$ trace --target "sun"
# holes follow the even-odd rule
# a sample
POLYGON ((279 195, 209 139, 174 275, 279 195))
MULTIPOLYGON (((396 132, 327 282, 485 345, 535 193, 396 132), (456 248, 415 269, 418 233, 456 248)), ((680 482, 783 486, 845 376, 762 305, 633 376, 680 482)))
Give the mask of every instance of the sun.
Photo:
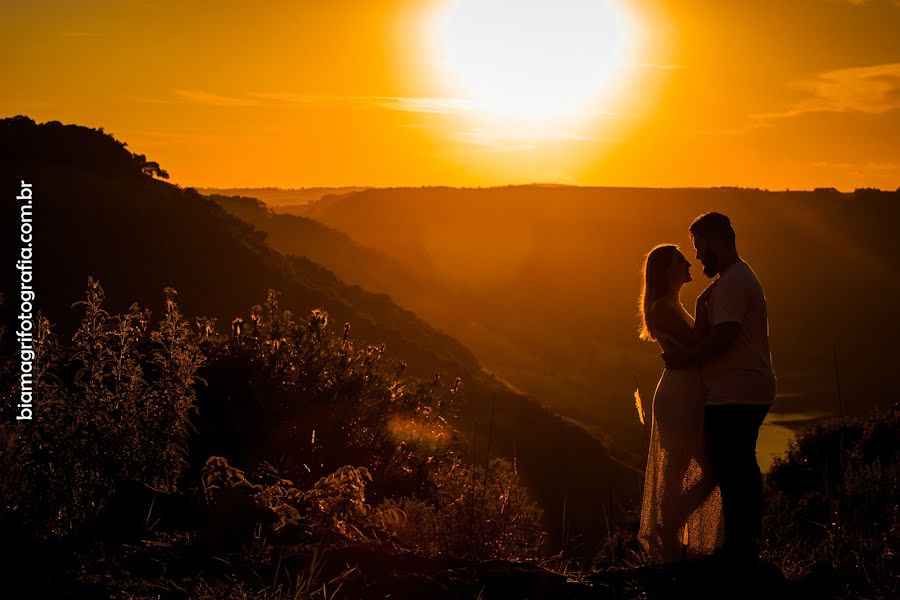
POLYGON ((615 89, 627 59, 630 29, 625 13, 611 0, 457 0, 448 6, 439 28, 441 48, 448 76, 455 82, 462 95, 483 110, 507 117, 537 120, 571 116, 597 108, 602 99, 615 89))

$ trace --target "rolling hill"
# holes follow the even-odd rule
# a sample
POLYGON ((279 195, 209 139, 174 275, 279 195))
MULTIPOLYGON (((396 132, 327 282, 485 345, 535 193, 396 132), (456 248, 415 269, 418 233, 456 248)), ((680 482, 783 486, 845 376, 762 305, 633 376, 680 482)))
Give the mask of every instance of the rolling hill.
MULTIPOLYGON (((809 192, 725 188, 703 189, 648 189, 518 186, 482 189, 427 188, 377 189, 325 197, 308 205, 289 209, 293 215, 315 219, 422 276, 418 292, 384 278, 380 289, 471 348, 484 366, 560 413, 581 421, 639 453, 644 439, 630 397, 637 380, 646 399, 651 396, 661 369, 657 347, 637 341, 636 305, 642 256, 658 242, 678 242, 692 261, 695 282, 684 289, 685 306, 693 312, 693 300, 708 283, 694 257, 687 227, 695 216, 713 209, 730 215, 737 229, 739 250, 763 281, 769 304, 773 361, 779 380, 779 394, 772 417, 839 413, 836 362, 847 413, 863 414, 874 406, 885 406, 893 396, 892 369, 900 357, 895 341, 900 333, 900 319, 889 306, 900 290, 900 256, 895 247, 895 224, 900 216, 900 193, 868 190, 842 194, 828 188, 809 192), (450 299, 434 309, 435 297, 450 299)), ((286 216, 256 222, 265 231, 279 231, 276 244, 280 250, 327 261, 327 252, 288 232, 290 222, 286 216)), ((366 281, 359 264, 334 257, 327 266, 351 283, 366 281)))
MULTIPOLYGON (((525 483, 550 516, 547 526, 555 543, 563 526, 556 517, 566 503, 568 529, 595 539, 605 534, 604 507, 617 519, 637 498, 640 482, 635 471, 612 460, 600 441, 485 373, 469 350, 382 295, 343 283, 330 271, 306 258, 285 256, 266 245, 265 234, 233 216, 195 190, 180 188, 154 177, 162 170, 150 168, 144 157, 130 153, 122 143, 99 130, 53 122, 39 124, 22 116, 0 120, 0 172, 2 184, 0 255, 11 258, 2 263, 2 291, 8 299, 18 295, 14 258, 18 253, 18 205, 15 198, 20 180, 33 181, 35 193, 35 265, 36 305, 47 315, 60 335, 69 336, 79 317, 69 305, 82 298, 89 274, 100 280, 109 299, 107 311, 122 312, 134 301, 160 314, 165 286, 177 288, 180 306, 188 318, 202 315, 217 318, 220 332, 236 316, 264 299, 268 287, 281 291, 281 305, 302 316, 317 306, 326 309, 335 323, 351 322, 354 339, 386 344, 388 359, 407 362, 412 373, 429 378, 436 370, 464 379, 464 394, 456 426, 467 436, 475 432, 479 436, 477 460, 483 460, 489 427, 492 435, 492 455, 516 456, 525 483)), ((11 303, 0 306, 2 322, 12 326, 18 308, 11 303)), ((9 356, 13 351, 13 336, 3 336, 0 351, 9 356)))

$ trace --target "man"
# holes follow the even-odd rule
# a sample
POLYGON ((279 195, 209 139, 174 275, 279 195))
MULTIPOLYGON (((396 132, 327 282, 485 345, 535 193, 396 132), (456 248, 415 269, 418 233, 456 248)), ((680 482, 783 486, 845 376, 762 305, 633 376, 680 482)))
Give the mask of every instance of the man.
POLYGON ((752 561, 757 557, 763 506, 762 478, 756 457, 756 445, 759 429, 775 397, 776 379, 772 366, 768 338, 767 306, 762 287, 751 267, 739 257, 736 247, 734 230, 727 215, 711 212, 699 216, 689 227, 698 259, 702 262, 705 276, 715 279, 697 300, 696 316, 708 318, 709 327, 703 339, 683 352, 664 354, 663 358, 671 369, 699 363, 706 393, 705 406, 706 437, 713 475, 719 482, 723 505, 725 537, 724 555, 739 561, 752 561))

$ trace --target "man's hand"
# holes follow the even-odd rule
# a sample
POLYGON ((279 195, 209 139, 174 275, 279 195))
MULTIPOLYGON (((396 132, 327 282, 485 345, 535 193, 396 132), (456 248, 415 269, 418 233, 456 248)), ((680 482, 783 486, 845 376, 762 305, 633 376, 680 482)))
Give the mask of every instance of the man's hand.
POLYGON ((661 355, 668 369, 684 369, 703 361, 717 356, 728 350, 733 344, 738 336, 741 324, 737 322, 724 322, 712 326, 708 335, 700 342, 694 346, 685 349, 679 348, 665 352, 661 355))

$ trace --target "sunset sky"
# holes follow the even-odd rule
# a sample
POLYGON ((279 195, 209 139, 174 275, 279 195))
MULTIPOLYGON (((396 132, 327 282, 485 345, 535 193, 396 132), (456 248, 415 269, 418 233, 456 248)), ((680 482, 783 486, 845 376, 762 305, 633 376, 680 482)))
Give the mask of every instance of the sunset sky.
POLYGON ((38 121, 54 120, 102 128, 166 169, 176 184, 201 187, 402 186, 434 185, 479 186, 534 182, 655 187, 734 185, 778 189, 879 187, 892 190, 900 186, 900 0, 756 0, 750 1, 664 0, 397 0, 129 2, 92 0, 61 2, 0 0, 0 26, 4 84, 0 90, 0 117, 24 114, 38 121))

